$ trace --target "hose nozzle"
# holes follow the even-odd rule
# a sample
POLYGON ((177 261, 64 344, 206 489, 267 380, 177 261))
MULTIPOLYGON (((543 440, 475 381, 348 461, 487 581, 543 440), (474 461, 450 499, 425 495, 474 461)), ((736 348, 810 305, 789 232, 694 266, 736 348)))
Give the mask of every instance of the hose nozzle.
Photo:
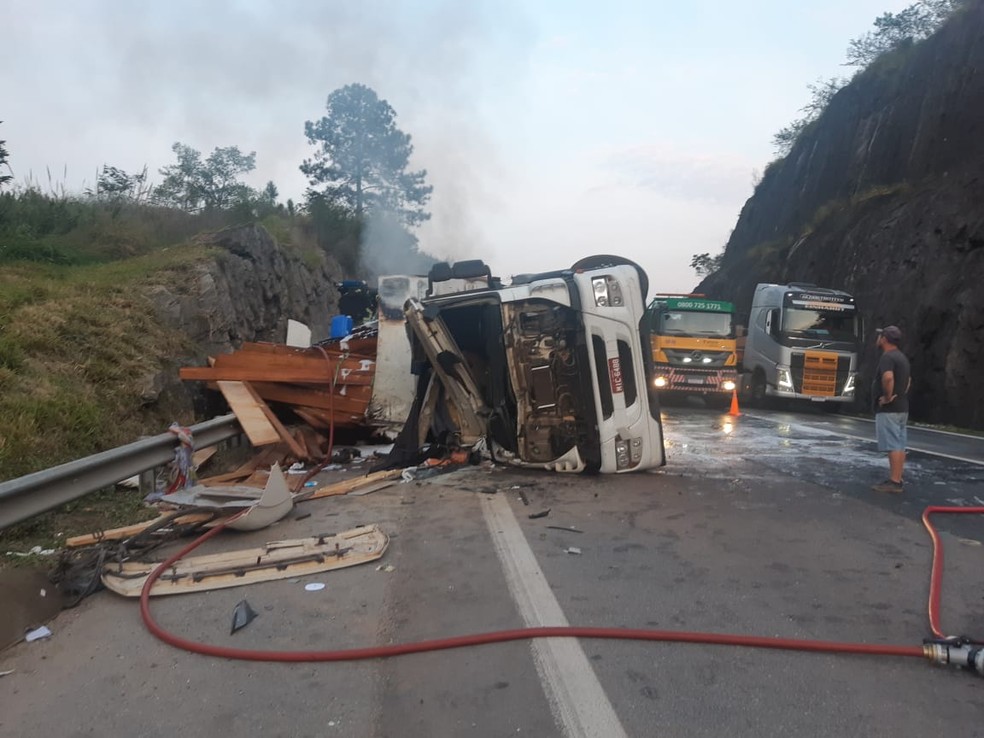
POLYGON ((938 664, 953 665, 970 670, 980 676, 984 676, 984 644, 975 643, 961 638, 951 638, 932 641, 924 641, 923 647, 924 655, 930 660, 938 664))

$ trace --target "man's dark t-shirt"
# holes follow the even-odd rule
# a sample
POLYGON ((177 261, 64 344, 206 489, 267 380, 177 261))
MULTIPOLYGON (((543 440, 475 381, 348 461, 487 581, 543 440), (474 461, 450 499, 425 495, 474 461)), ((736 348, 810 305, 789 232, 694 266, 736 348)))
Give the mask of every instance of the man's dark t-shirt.
POLYGON ((903 413, 909 411, 908 395, 907 390, 910 378, 910 365, 906 356, 897 348, 882 354, 877 365, 876 375, 872 385, 872 394, 875 412, 903 413), (897 397, 894 401, 885 405, 878 405, 878 399, 882 394, 881 377, 887 371, 892 371, 894 376, 894 391, 897 397))

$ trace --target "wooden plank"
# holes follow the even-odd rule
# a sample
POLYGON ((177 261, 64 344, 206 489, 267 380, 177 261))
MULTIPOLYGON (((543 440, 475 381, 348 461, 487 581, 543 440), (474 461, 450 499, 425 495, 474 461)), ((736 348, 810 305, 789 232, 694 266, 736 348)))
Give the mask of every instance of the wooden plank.
MULTIPOLYGON (((65 541, 65 547, 77 547, 91 545, 104 541, 114 541, 129 538, 161 522, 172 513, 168 513, 151 520, 123 527, 105 530, 89 534, 71 537, 65 541)), ((173 519, 172 524, 179 525, 208 521, 215 516, 211 513, 190 513, 173 519)))
POLYGON ((262 446, 278 442, 281 438, 277 431, 268 419, 262 408, 258 405, 246 387, 242 382, 224 381, 219 381, 218 386, 253 446, 262 446))
POLYGON ((344 396, 337 391, 333 394, 327 389, 287 383, 273 382, 250 382, 257 393, 268 402, 280 402, 285 404, 312 407, 340 412, 364 414, 371 400, 372 390, 370 386, 346 386, 344 396))
MULTIPOLYGON (((266 370, 276 370, 279 374, 297 372, 313 377, 313 382, 325 379, 330 383, 334 377, 336 384, 352 383, 359 384, 356 380, 360 377, 371 379, 375 371, 375 360, 368 358, 336 356, 316 354, 260 354, 238 353, 217 356, 214 369, 232 368, 243 369, 260 367, 266 370)), ((288 378, 279 381, 293 381, 288 378)))
POLYGON ((279 446, 268 446, 253 456, 238 468, 229 472, 204 478, 198 480, 200 484, 209 485, 223 484, 236 481, 248 477, 258 468, 262 466, 266 468, 283 460, 286 450, 279 446))
POLYGON ((284 443, 286 443, 297 460, 310 460, 306 448, 300 445, 262 398, 257 394, 255 390, 248 382, 244 382, 243 386, 252 398, 256 404, 261 409, 284 443))
MULTIPOLYGON (((187 558, 178 561, 155 582, 150 591, 151 596, 167 595, 226 588, 266 581, 290 578, 363 564, 381 558, 388 545, 388 537, 374 524, 333 535, 286 541, 272 542, 263 547, 187 558)), ((110 563, 103 569, 102 582, 111 590, 126 597, 138 597, 148 576, 157 567, 156 563, 139 562, 110 563)))
POLYGON ((207 462, 218 450, 218 446, 212 446, 196 450, 194 450, 192 458, 192 467, 196 470, 207 462))
MULTIPOLYGON (((313 357, 324 360, 324 356, 319 348, 313 347, 306 348, 292 347, 285 344, 277 344, 257 342, 245 342, 236 353, 291 355, 298 355, 308 357, 313 357)), ((351 346, 348 351, 341 350, 337 345, 331 346, 323 346, 324 351, 331 357, 346 358, 344 357, 374 359, 376 354, 375 345, 377 339, 373 338, 366 341, 360 342, 358 346, 360 350, 354 350, 351 346)))
POLYGON ((329 425, 326 421, 302 408, 295 407, 293 410, 296 414, 310 426, 316 429, 328 429, 329 425))
POLYGON ((351 491, 347 493, 352 496, 363 496, 389 487, 397 483, 395 479, 374 482, 351 491))
MULTIPOLYGON (((246 366, 217 366, 211 367, 183 367, 179 369, 179 377, 186 381, 235 381, 307 383, 323 387, 332 385, 334 373, 326 366, 311 365, 292 367, 272 367, 264 365, 246 366)), ((371 386, 374 377, 371 372, 353 372, 344 376, 339 375, 335 385, 371 386)))
POLYGON ((307 450, 310 459, 322 459, 324 456, 323 448, 325 448, 328 440, 309 425, 304 426, 300 426, 295 429, 295 436, 299 443, 303 444, 307 450))
POLYGON ((311 494, 303 496, 303 500, 299 496, 298 501, 302 501, 340 495, 346 494, 361 487, 387 480, 394 479, 402 475, 402 469, 395 469, 376 472, 367 475, 347 480, 316 489, 311 494))
POLYGON ((333 414, 325 410, 317 408, 296 406, 292 408, 297 414, 315 427, 322 428, 329 428, 332 421, 336 428, 342 427, 349 428, 365 427, 367 425, 365 415, 348 413, 341 413, 337 412, 333 414), (318 421, 311 423, 311 419, 318 421))

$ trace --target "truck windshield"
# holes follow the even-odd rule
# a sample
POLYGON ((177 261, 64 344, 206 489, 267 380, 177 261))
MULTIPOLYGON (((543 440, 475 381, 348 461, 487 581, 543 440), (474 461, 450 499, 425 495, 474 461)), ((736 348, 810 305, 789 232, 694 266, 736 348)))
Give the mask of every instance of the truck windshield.
POLYGON ((730 337, 732 332, 732 316, 728 313, 697 311, 667 311, 659 314, 657 333, 664 335, 686 335, 718 337, 730 337))
POLYGON ((792 308, 786 308, 784 313, 783 326, 783 332, 789 336, 838 341, 855 341, 858 337, 858 321, 854 311, 829 311, 792 308))

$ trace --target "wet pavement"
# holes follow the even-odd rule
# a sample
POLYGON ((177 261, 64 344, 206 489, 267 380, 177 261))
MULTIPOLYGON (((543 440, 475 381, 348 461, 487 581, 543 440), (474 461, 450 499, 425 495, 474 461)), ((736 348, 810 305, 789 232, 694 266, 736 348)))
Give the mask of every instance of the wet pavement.
MULTIPOLYGON (((926 506, 984 507, 984 438, 916 428, 909 428, 910 440, 904 475, 905 492, 901 497, 871 491, 871 486, 888 477, 887 455, 877 450, 872 420, 815 413, 743 411, 739 418, 699 408, 673 409, 667 416, 668 457, 672 466, 675 457, 707 472, 733 467, 738 459, 753 466, 758 465, 886 509, 919 520, 926 506), (677 431, 683 440, 673 440, 677 431)), ((979 539, 984 531, 984 524, 970 516, 935 516, 936 527, 979 539)))
MULTIPOLYGON (((346 648, 512 629, 535 623, 677 630, 915 646, 927 635, 926 602, 932 548, 919 518, 926 504, 977 505, 982 466, 914 451, 903 496, 878 494, 868 488, 884 477, 887 461, 862 434, 836 435, 826 416, 751 411, 738 418, 700 408, 676 407, 665 410, 668 466, 649 473, 594 477, 472 467, 444 476, 390 487, 362 497, 336 497, 304 503, 311 517, 213 542, 225 550, 376 522, 392 536, 382 561, 313 578, 328 584, 321 593, 304 591, 305 578, 153 600, 152 611, 165 627, 187 638, 245 648, 290 650, 346 648), (232 608, 244 596, 260 616, 233 636, 228 633, 232 608)), ((581 639, 522 641, 353 663, 256 663, 195 655, 167 646, 147 633, 133 602, 103 591, 50 622, 53 637, 0 652, 0 696, 0 735, 173 735, 368 736, 823 736, 984 735, 983 679, 911 658, 813 654, 720 646, 581 639)), ((947 631, 984 636, 984 599, 980 584, 984 519, 938 519, 947 553, 942 618, 947 631)))

